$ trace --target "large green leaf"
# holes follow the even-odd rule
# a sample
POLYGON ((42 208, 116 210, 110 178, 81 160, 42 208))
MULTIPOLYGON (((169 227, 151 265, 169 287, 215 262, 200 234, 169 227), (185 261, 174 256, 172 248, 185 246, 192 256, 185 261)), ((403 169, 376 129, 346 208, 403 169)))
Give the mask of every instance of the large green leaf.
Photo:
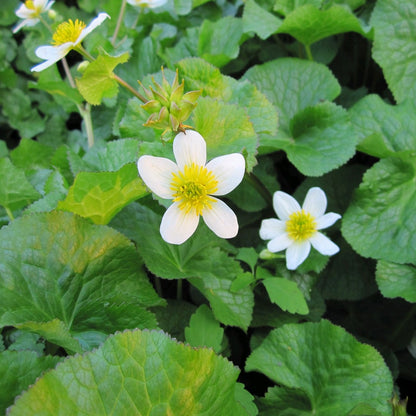
POLYGON ((0 185, 0 205, 11 211, 17 210, 26 206, 41 196, 35 189, 27 179, 23 170, 14 166, 8 158, 0 158, 0 174, 1 178, 0 185))
POLYGON ((9 411, 9 416, 29 416, 41 413, 46 416, 81 414, 96 415, 169 415, 182 416, 195 415, 242 416, 249 413, 236 401, 238 369, 223 357, 217 357, 211 349, 196 349, 176 342, 163 332, 133 330, 111 336, 99 349, 81 356, 72 357, 42 377, 26 393, 19 397, 9 411))
POLYGON ((360 403, 367 403, 383 415, 390 416, 392 411, 389 401, 393 390, 392 377, 380 354, 371 346, 360 343, 343 329, 324 320, 318 323, 288 324, 271 332, 259 347, 254 350, 247 360, 246 371, 259 371, 280 385, 286 396, 296 397, 298 400, 290 400, 290 404, 300 411, 287 414, 326 416, 345 415, 360 403))
POLYGON ((252 31, 258 35, 263 40, 267 38, 271 35, 277 32, 282 20, 268 11, 263 8, 254 1, 256 0, 249 0, 245 2, 243 14, 243 26, 245 32, 250 32, 252 31))
POLYGON ((413 265, 409 264, 398 264, 381 260, 377 263, 376 276, 377 283, 383 296, 390 298, 401 297, 409 302, 416 303, 416 260, 413 265))
POLYGON ((353 31, 365 35, 365 33, 360 22, 357 18, 349 9, 339 5, 335 5, 326 9, 320 9, 313 5, 308 4, 296 8, 294 11, 287 15, 285 19, 278 29, 278 33, 287 33, 289 34, 305 45, 310 45, 320 40, 333 35, 353 31))
POLYGON ((44 371, 55 366, 60 361, 60 357, 44 356, 39 356, 33 351, 4 351, 0 353, 0 383, 0 412, 4 414, 6 408, 12 404, 15 397, 20 394, 23 390, 27 389, 41 374, 44 371))
POLYGON ((167 279, 182 279, 187 278, 209 301, 216 319, 227 325, 238 326, 246 330, 251 320, 253 305, 253 294, 250 288, 246 288, 236 293, 230 291, 231 285, 236 276, 243 273, 239 262, 234 260, 222 249, 227 243, 217 237, 203 224, 199 224, 197 232, 190 239, 180 246, 168 244, 161 238, 159 228, 162 216, 139 204, 132 204, 127 207, 112 221, 112 225, 136 241, 138 250, 142 256, 147 267, 154 275, 167 279))
POLYGON ((114 216, 118 212, 125 206, 135 200, 148 194, 145 186, 140 178, 138 177, 136 165, 131 163, 126 165, 116 172, 80 172, 76 177, 74 183, 69 190, 65 200, 58 203, 58 209, 73 212, 83 217, 91 219, 95 224, 107 224, 114 216))
POLYGON ((88 221, 72 214, 58 211, 54 212, 28 215, 18 219, 0 230, 0 326, 25 324, 27 329, 35 330, 37 324, 43 334, 49 333, 52 341, 58 344, 60 335, 64 344, 68 347, 68 331, 74 335, 97 328, 107 333, 126 328, 143 327, 156 327, 154 315, 145 308, 163 303, 154 291, 142 269, 142 264, 132 243, 125 237, 109 227, 93 225, 88 221))
POLYGON ((381 67, 389 87, 398 103, 402 102, 408 97, 416 99, 416 83, 414 75, 416 68, 416 3, 411 0, 378 0, 371 17, 371 24, 374 28, 374 35, 373 56, 376 61, 381 67))
POLYGON ((399 263, 414 262, 416 257, 416 218, 414 214, 414 209, 416 205, 416 191, 414 186, 416 178, 416 162, 411 153, 408 158, 384 158, 367 171, 360 186, 355 192, 353 201, 344 216, 342 224, 342 232, 344 236, 354 249, 363 256, 399 263))
MULTIPOLYGON (((244 78, 255 84, 260 91, 264 93, 269 100, 278 107, 280 128, 286 135, 289 133, 289 125, 290 121, 298 112, 325 100, 331 101, 339 95, 341 90, 337 80, 326 66, 316 63, 294 58, 281 58, 262 65, 258 65, 251 68, 245 73, 244 78)), ((271 138, 267 145, 273 145, 273 139, 271 138)))
POLYGON ((237 57, 239 52, 239 46, 243 33, 243 25, 241 19, 227 16, 214 22, 206 19, 203 22, 201 26, 198 45, 198 55, 214 65, 218 67, 222 67, 232 59, 237 57), (227 41, 223 42, 226 37, 227 41))
POLYGON ((359 141, 358 149, 373 156, 380 158, 393 155, 403 151, 412 150, 416 150, 416 121, 413 116, 416 110, 416 105, 411 99, 399 105, 394 106, 385 102, 377 95, 368 95, 356 103, 349 111, 351 121, 357 133, 359 141))

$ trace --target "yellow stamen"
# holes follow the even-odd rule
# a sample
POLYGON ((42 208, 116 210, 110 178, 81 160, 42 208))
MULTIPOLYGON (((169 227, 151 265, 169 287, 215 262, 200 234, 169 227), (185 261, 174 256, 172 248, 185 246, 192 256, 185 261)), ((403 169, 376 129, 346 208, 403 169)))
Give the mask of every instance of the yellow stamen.
POLYGON ((179 208, 185 211, 186 214, 193 210, 197 215, 201 215, 203 210, 212 208, 212 204, 216 200, 209 195, 218 191, 218 182, 212 172, 207 170, 206 167, 196 165, 194 162, 190 165, 185 165, 183 172, 173 173, 173 177, 171 185, 171 190, 174 191, 173 197, 175 202, 179 202, 179 208))
POLYGON ((308 239, 317 231, 316 228, 317 225, 315 219, 311 214, 307 213, 303 210, 295 212, 290 215, 289 220, 286 221, 286 231, 290 238, 298 242, 304 241, 308 239))
POLYGON ((56 45, 60 45, 69 42, 75 42, 78 38, 82 31, 86 26, 84 22, 77 19, 73 22, 70 18, 67 22, 63 22, 57 27, 53 36, 53 40, 52 44, 56 45))
POLYGON ((36 11, 36 8, 33 2, 33 0, 26 0, 25 3, 25 5, 28 9, 36 11))

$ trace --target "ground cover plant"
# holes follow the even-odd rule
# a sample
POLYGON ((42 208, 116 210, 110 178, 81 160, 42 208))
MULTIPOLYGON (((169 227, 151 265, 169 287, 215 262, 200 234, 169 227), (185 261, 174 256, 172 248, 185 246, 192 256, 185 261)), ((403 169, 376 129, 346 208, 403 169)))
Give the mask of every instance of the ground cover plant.
POLYGON ((415 301, 416 297, 416 5, 414 0, 56 0, 2 0, 0 11, 0 375, 0 411, 10 415, 171 415, 398 416, 416 414, 414 398, 416 375, 415 301))

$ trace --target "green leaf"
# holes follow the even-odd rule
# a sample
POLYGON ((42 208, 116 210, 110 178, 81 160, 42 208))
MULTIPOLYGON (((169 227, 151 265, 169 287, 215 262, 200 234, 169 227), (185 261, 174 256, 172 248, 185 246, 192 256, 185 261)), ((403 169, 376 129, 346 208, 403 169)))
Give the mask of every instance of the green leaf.
POLYGON ((216 353, 220 353, 222 349, 221 346, 224 334, 224 330, 220 325, 207 305, 202 304, 191 317, 188 327, 185 328, 185 334, 186 342, 195 347, 202 347, 204 346, 212 348, 216 353))
POLYGON ((40 195, 34 188, 26 178, 23 170, 16 167, 12 164, 8 158, 2 158, 0 161, 0 175, 1 179, 0 186, 0 204, 11 211, 13 211, 24 207, 40 197, 40 195))
POLYGON ((241 247, 243 248, 239 248, 236 258, 237 259, 242 261, 249 265, 252 272, 253 274, 257 263, 258 258, 258 254, 254 248, 252 247, 241 247))
POLYGON ((282 22, 282 20, 266 10, 260 6, 253 0, 249 0, 245 2, 243 14, 243 24, 244 32, 253 32, 258 35, 262 40, 266 39, 277 31, 282 22))
POLYGON ((340 33, 351 32, 355 32, 365 36, 366 32, 364 31, 360 22, 349 9, 339 5, 335 5, 327 9, 321 10, 316 6, 307 4, 296 8, 294 11, 287 15, 285 19, 278 29, 278 33, 288 33, 303 44, 308 46, 320 40, 340 33))
POLYGON ((415 188, 416 166, 414 156, 410 155, 407 159, 389 158, 382 159, 367 171, 360 186, 356 191, 352 202, 344 216, 342 224, 342 232, 345 238, 357 252, 363 256, 390 261, 398 263, 414 262, 416 255, 416 218, 414 214, 414 208, 416 204, 416 192, 415 188))
POLYGON ((228 104, 219 101, 208 97, 203 97, 198 99, 198 104, 193 113, 192 122, 196 130, 206 139, 208 159, 231 153, 242 153, 246 158, 246 168, 249 173, 252 169, 256 162, 255 156, 257 147, 257 137, 250 120, 244 109, 236 105, 228 104), (234 128, 238 125, 238 129, 234 128))
POLYGON ((291 121, 290 127, 293 140, 284 147, 289 159, 304 175, 313 176, 319 176, 332 170, 337 168, 347 162, 355 153, 355 147, 358 140, 354 134, 347 111, 341 107, 329 102, 323 102, 307 108, 297 114, 291 121))
POLYGON ((372 14, 370 23, 374 28, 374 33, 373 56, 375 60, 381 67, 389 87, 393 94, 397 103, 402 103, 405 99, 410 97, 414 101, 416 94, 416 84, 414 74, 416 70, 416 56, 414 52, 416 48, 416 5, 413 1, 389 0, 379 0, 376 5, 372 14))
POLYGON ((309 314, 309 309, 302 293, 295 282, 283 278, 275 277, 263 279, 262 282, 266 289, 271 301, 279 306, 283 310, 292 313, 298 313, 304 315, 309 314))
POLYGON ((70 331, 71 335, 98 328, 109 333, 125 328, 146 327, 155 327, 156 323, 154 315, 145 308, 165 303, 156 294, 142 269, 142 264, 132 243, 125 237, 109 227, 95 225, 84 219, 69 213, 57 212, 27 215, 14 221, 8 226, 0 229, 0 326, 25 324, 33 327, 37 324, 44 335, 48 332, 54 336, 52 342, 58 343, 57 335, 62 334, 61 342, 67 344, 68 339, 66 329, 70 331))
POLYGON ((260 145, 275 150, 280 149, 289 142, 290 132, 290 121, 300 111, 326 100, 331 101, 339 95, 341 90, 338 82, 326 66, 313 62, 292 58, 281 58, 262 65, 253 66, 245 73, 244 78, 254 83, 257 87, 278 109, 280 126, 278 135, 273 134, 261 137, 260 145))
POLYGON ((2 375, 0 379, 0 412, 4 415, 8 406, 13 404, 14 398, 36 381, 37 378, 45 371, 54 367, 61 359, 60 357, 44 356, 38 356, 34 351, 4 351, 0 353, 0 372, 2 375))
POLYGON ((388 298, 392 298, 401 297, 409 302, 416 303, 416 265, 406 265, 398 264, 381 260, 377 262, 376 276, 376 280, 381 293, 388 298))
POLYGON ((197 415, 240 416, 248 414, 235 399, 236 380, 239 372, 235 366, 224 358, 216 356, 212 350, 204 349, 195 349, 176 342, 162 332, 133 330, 111 336, 99 349, 84 355, 70 358, 38 380, 26 393, 19 397, 9 411, 10 416, 24 415, 29 416, 41 413, 46 416, 59 414, 106 414, 111 413, 119 415, 140 414, 165 415, 197 415))
POLYGON ((51 159, 55 151, 55 149, 49 146, 41 144, 36 141, 28 139, 23 139, 19 142, 19 146, 14 149, 10 152, 10 157, 14 165, 25 170, 27 174, 42 168, 51 168, 51 159))
POLYGON ((318 323, 288 324, 271 332, 259 347, 254 350, 248 358, 246 364, 246 371, 259 371, 267 376, 293 397, 293 389, 298 389, 295 395, 304 399, 297 403, 291 399, 291 405, 296 405, 300 415, 313 414, 322 416, 345 415, 360 403, 364 402, 385 416, 390 416, 392 411, 389 401, 393 390, 392 377, 380 354, 371 346, 360 343, 342 328, 324 320, 318 323), (309 408, 310 412, 302 413, 309 408))
POLYGON ((203 21, 200 32, 198 46, 198 55, 210 63, 218 67, 222 67, 230 61, 238 56, 239 52, 239 46, 243 33, 243 25, 241 19, 230 16, 226 16, 214 22, 207 20, 203 21), (227 41, 223 42, 225 38, 227 41))
POLYGON ((398 154, 402 151, 411 150, 416 150, 416 121, 413 116, 416 110, 416 106, 412 99, 398 105, 391 105, 385 102, 377 95, 368 95, 356 103, 349 111, 351 121, 358 136, 359 142, 358 149, 373 156, 381 158, 398 154))
POLYGON ((190 239, 180 246, 170 245, 161 238, 159 229, 162 216, 139 204, 132 204, 127 207, 112 221, 112 225, 124 233, 137 243, 137 248, 149 270, 155 275, 167 279, 182 279, 187 278, 208 300, 214 313, 215 318, 222 323, 247 329, 251 319, 253 304, 253 294, 250 288, 243 289, 237 293, 230 292, 231 285, 236 276, 242 273, 239 262, 232 259, 220 247, 228 244, 217 237, 203 224, 199 224, 197 231, 190 239))
POLYGON ((84 72, 81 79, 76 78, 76 83, 80 93, 89 104, 96 105, 101 104, 103 98, 111 98, 118 94, 118 84, 114 76, 113 69, 119 64, 127 62, 129 56, 128 52, 116 57, 112 57, 107 55, 99 55, 96 60, 90 63, 84 72))
POLYGON ((135 164, 127 164, 119 170, 115 172, 100 172, 96 173, 84 172, 80 172, 76 177, 74 183, 69 190, 66 199, 58 203, 58 209, 69 211, 90 219, 97 224, 106 224, 125 206, 135 200, 148 194, 145 186, 138 176, 137 169, 135 164))

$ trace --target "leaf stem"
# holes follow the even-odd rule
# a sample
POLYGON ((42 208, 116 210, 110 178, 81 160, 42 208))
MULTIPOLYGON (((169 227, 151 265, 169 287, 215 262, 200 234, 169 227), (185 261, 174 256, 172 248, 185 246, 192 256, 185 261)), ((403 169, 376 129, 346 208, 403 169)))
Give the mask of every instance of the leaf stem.
POLYGON ((111 45, 114 47, 121 25, 125 11, 126 4, 126 0, 123 0, 121 5, 115 30, 112 37, 111 41, 111 45))
POLYGON ((140 99, 143 103, 146 103, 148 100, 125 81, 121 78, 115 74, 113 72, 113 76, 116 81, 128 90, 135 96, 140 99))
POLYGON ((163 297, 163 293, 161 283, 161 279, 159 277, 155 276, 154 279, 155 284, 155 288, 157 293, 160 297, 163 297))
POLYGON ((84 120, 87 135, 88 143, 88 148, 91 148, 94 144, 94 135, 91 116, 91 108, 90 104, 87 103, 83 109, 80 105, 79 108, 80 113, 84 120))
POLYGON ((176 295, 177 300, 181 300, 183 299, 183 295, 182 291, 183 285, 182 279, 178 279, 177 282, 177 297, 176 295))
POLYGON ((314 61, 310 46, 311 45, 304 45, 307 58, 309 59, 307 60, 314 61))
POLYGON ((13 221, 15 219, 12 212, 8 207, 4 207, 7 214, 11 221, 13 221))
POLYGON ((272 196, 270 192, 269 191, 259 179, 257 176, 252 173, 245 173, 245 178, 256 190, 262 197, 266 202, 268 205, 272 205, 272 196))

